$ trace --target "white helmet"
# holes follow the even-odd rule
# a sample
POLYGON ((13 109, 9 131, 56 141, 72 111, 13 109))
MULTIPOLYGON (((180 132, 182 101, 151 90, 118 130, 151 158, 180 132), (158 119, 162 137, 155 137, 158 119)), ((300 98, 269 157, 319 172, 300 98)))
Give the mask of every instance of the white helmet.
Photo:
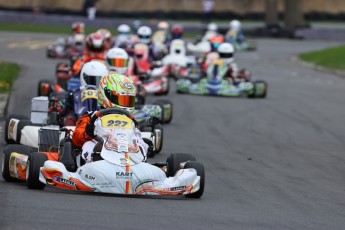
POLYGON ((228 64, 233 62, 234 60, 233 55, 234 57, 234 46, 229 43, 223 43, 221 44, 220 44, 217 50, 218 54, 219 54, 219 58, 223 60, 224 62, 228 64))
POLYGON ((237 32, 241 30, 241 22, 237 20, 232 20, 230 23, 230 29, 233 31, 237 32))
POLYGON ((217 31, 218 29, 218 28, 217 24, 213 23, 209 23, 211 24, 208 24, 207 29, 209 31, 217 31))
POLYGON ((140 42, 141 42, 145 44, 148 44, 149 43, 151 38, 152 32, 151 28, 150 28, 147 26, 142 26, 138 29, 137 34, 138 35, 140 42))
POLYGON ((122 24, 117 27, 118 34, 129 34, 131 29, 130 28, 127 24, 122 24))
POLYGON ((94 85, 98 87, 101 77, 107 74, 108 74, 108 70, 104 64, 98 61, 91 61, 86 63, 85 63, 82 68, 80 75, 80 78, 81 86, 90 85, 94 85))
POLYGON ((125 74, 127 70, 128 61, 129 57, 127 53, 124 49, 120 48, 113 48, 109 50, 106 55, 106 64, 109 70, 112 71, 116 71, 116 72, 121 74, 125 74))

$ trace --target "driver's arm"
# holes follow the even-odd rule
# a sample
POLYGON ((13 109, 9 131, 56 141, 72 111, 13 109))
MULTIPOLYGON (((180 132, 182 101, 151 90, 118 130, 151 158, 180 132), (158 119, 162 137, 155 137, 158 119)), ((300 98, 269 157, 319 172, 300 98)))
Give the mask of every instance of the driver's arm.
POLYGON ((93 137, 89 136, 86 132, 87 127, 90 126, 90 116, 87 114, 85 114, 77 120, 75 129, 72 136, 72 141, 75 146, 79 148, 82 148, 83 144, 88 141, 92 140, 93 137))

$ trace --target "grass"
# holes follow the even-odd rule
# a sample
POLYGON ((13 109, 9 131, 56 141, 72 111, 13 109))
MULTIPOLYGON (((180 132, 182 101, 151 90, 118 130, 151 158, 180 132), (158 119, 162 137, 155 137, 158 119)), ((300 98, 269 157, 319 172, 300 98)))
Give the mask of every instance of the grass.
MULTIPOLYGON (((0 31, 6 31, 27 32, 36 32, 45 33, 64 34, 71 34, 71 29, 69 26, 51 25, 30 24, 10 24, 0 23, 0 31)), ((87 27, 85 32, 88 34, 96 31, 100 28, 87 27)), ((117 30, 113 29, 108 29, 114 34, 115 34, 117 30)))
POLYGON ((16 64, 12 63, 7 63, 0 61, 0 93, 5 93, 9 92, 11 88, 13 83, 17 77, 18 74, 20 70, 20 66, 16 64))
POLYGON ((344 45, 336 47, 317 51, 316 51, 305 53, 299 55, 300 59, 304 60, 305 61, 310 62, 316 65, 322 66, 328 68, 336 69, 341 70, 345 70, 345 45, 344 45))
MULTIPOLYGON (((32 32, 43 33, 64 34, 71 34, 71 28, 68 26, 54 25, 50 25, 28 24, 10 24, 0 23, 0 31, 24 32, 32 32)), ((100 28, 90 27, 86 27, 85 32, 85 34, 89 34, 98 30, 100 28)), ((196 38, 197 34, 196 33, 192 33, 186 32, 184 35, 185 38, 196 38)), ((115 37, 117 34, 117 32, 115 28, 111 28, 111 29, 107 28, 115 37)))

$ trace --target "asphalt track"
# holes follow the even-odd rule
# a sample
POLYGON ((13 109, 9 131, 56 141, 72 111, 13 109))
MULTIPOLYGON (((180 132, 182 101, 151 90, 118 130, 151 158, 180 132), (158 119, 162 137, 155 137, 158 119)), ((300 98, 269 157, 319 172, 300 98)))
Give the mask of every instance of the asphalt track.
MULTIPOLYGON (((164 161, 170 152, 188 152, 194 154, 206 167, 206 184, 204 196, 200 199, 130 197, 77 193, 50 188, 40 191, 28 190, 24 184, 7 183, 0 179, 0 229, 199 229, 345 229, 345 157, 344 102, 345 80, 339 77, 316 71, 291 60, 296 53, 337 45, 331 42, 315 42, 264 39, 258 41, 258 52, 237 53, 236 58, 241 67, 246 67, 253 72, 253 78, 265 80, 269 83, 269 91, 267 99, 225 98, 178 95, 172 90, 168 96, 174 103, 174 118, 170 125, 165 126, 165 136, 163 152, 149 161, 164 161)), ((56 60, 45 59, 44 49, 25 45, 25 41, 45 41, 54 39, 56 35, 10 33, 0 33, 0 59, 16 62, 22 65, 22 71, 14 86, 8 109, 10 113, 28 114, 31 97, 35 96, 38 79, 52 78, 56 60)))

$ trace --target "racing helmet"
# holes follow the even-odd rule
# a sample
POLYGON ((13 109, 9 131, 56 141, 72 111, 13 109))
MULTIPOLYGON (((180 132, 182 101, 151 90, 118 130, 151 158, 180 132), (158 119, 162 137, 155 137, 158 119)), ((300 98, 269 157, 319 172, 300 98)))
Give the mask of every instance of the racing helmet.
POLYGON ((98 61, 91 61, 84 64, 81 70, 80 76, 80 80, 81 86, 90 85, 98 86, 100 81, 101 77, 107 74, 108 74, 108 70, 106 66, 102 63, 98 61))
POLYGON ((229 43, 224 43, 220 44, 217 50, 218 53, 221 60, 228 64, 233 62, 234 60, 234 46, 229 43))
POLYGON ((215 33, 218 29, 218 28, 217 24, 213 23, 209 23, 207 27, 207 30, 210 31, 215 31, 215 33))
POLYGON ((147 26, 142 26, 138 29, 137 34, 138 35, 140 42, 141 42, 145 44, 146 44, 150 43, 152 32, 151 28, 150 28, 147 26))
POLYGON ((171 32, 171 38, 174 39, 181 39, 183 35, 184 31, 184 29, 182 25, 173 25, 171 28, 170 34, 171 32))
POLYGON ((102 35, 106 42, 110 44, 112 41, 112 33, 107 29, 101 28, 103 29, 100 29, 96 32, 101 35, 102 35))
POLYGON ((98 101, 101 106, 105 108, 118 108, 126 110, 131 113, 133 112, 135 104, 136 88, 131 79, 123 75, 116 73, 112 73, 104 76, 101 79, 98 90, 98 101))
POLYGON ((127 53, 124 49, 120 48, 113 48, 109 50, 106 55, 106 64, 109 70, 114 71, 115 71, 121 74, 125 74, 127 70, 127 68, 129 57, 127 53))
POLYGON ((106 43, 104 37, 98 33, 91 33, 91 34, 87 36, 86 41, 86 47, 88 51, 95 52, 102 52, 104 51, 106 47, 106 43))
POLYGON ((237 20, 232 20, 230 23, 230 30, 234 31, 235 32, 239 32, 241 29, 241 22, 237 20))
POLYGON ((217 35, 213 35, 210 39, 211 49, 215 51, 217 50, 221 43, 222 44, 224 41, 224 37, 220 34, 215 34, 217 35))
POLYGON ((72 23, 71 27, 72 31, 74 34, 77 33, 84 33, 85 24, 82 22, 75 22, 73 23, 72 23))
POLYGON ((169 29, 169 25, 166 21, 162 21, 157 24, 157 29, 160 30, 168 30, 169 29))
POLYGON ((127 35, 129 34, 131 29, 130 26, 129 26, 126 24, 122 24, 118 26, 117 29, 119 35, 127 35))

